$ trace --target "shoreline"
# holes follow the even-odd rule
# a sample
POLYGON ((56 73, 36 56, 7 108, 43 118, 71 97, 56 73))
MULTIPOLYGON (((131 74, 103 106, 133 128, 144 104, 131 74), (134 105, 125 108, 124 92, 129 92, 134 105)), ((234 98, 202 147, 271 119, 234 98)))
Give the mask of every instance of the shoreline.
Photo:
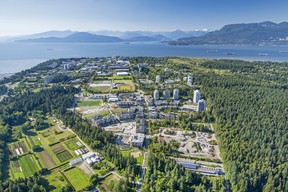
POLYGON ((3 80, 4 78, 8 78, 15 74, 16 73, 2 73, 4 74, 0 74, 0 80, 3 80))

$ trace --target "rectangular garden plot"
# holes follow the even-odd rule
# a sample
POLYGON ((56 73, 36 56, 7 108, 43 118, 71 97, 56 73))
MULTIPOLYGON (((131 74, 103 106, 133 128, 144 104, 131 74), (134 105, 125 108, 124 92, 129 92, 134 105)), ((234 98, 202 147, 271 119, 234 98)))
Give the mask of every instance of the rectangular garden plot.
POLYGON ((43 163, 45 164, 45 168, 46 167, 49 169, 56 166, 57 164, 53 158, 51 156, 46 150, 42 150, 44 151, 39 152, 39 154, 43 163))
POLYGON ((59 159, 61 163, 66 161, 72 158, 72 155, 66 150, 65 150, 57 154, 56 155, 58 159, 59 159))

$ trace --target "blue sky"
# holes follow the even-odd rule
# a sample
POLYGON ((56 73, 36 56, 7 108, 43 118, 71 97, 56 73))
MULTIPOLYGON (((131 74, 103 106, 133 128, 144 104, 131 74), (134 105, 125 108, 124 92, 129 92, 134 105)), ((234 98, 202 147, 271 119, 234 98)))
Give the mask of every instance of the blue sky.
POLYGON ((67 29, 79 31, 113 30, 124 31, 139 30, 162 31, 170 31, 178 29, 186 30, 205 29, 218 29, 227 24, 236 23, 243 23, 267 21, 279 22, 288 21, 288 0, 186 0, 1 0, 0 5, 0 36, 26 34, 41 32, 51 30, 67 30, 67 29))

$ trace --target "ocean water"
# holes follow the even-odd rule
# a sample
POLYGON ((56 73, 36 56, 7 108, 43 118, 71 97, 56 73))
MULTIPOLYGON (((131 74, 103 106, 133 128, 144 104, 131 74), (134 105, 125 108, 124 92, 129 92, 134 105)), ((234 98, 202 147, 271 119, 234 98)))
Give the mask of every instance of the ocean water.
POLYGON ((39 63, 49 59, 76 57, 95 57, 118 56, 148 56, 163 57, 167 56, 190 57, 197 58, 234 59, 238 59, 252 61, 267 61, 288 62, 288 46, 263 46, 219 45, 201 45, 179 46, 170 46, 165 44, 152 42, 146 43, 97 43, 76 43, 72 44, 62 43, 60 44, 56 43, 27 43, 3 42, 0 45, 0 74, 18 72, 36 65, 39 63))

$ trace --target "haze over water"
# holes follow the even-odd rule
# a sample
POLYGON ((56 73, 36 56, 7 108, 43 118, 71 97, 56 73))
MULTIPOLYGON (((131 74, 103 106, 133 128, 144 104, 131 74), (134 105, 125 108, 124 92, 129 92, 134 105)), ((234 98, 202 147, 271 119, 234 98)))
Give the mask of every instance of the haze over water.
POLYGON ((264 61, 272 61, 283 62, 288 61, 288 46, 251 46, 229 45, 201 45, 179 46, 170 46, 160 43, 149 43, 133 43, 129 44, 121 43, 81 43, 67 44, 63 43, 59 44, 45 43, 0 43, 0 74, 18 72, 22 70, 30 68, 45 60, 52 59, 76 57, 95 57, 118 56, 149 56, 164 57, 169 56, 203 58, 214 58, 219 59, 223 58, 230 59, 239 59, 253 61, 257 60, 264 61))

